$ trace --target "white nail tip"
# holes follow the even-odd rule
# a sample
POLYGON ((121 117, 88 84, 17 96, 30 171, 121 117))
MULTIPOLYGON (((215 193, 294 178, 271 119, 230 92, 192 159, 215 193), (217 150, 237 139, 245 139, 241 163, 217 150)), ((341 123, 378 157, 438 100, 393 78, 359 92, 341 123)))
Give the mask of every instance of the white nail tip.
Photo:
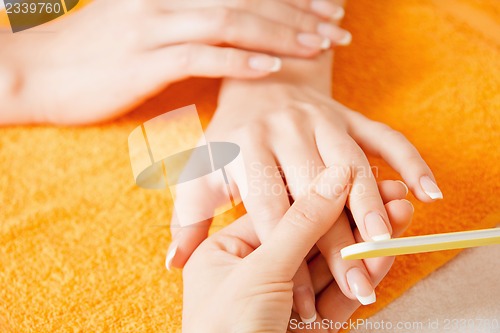
POLYGON ((358 300, 362 305, 366 305, 371 304, 376 302, 376 295, 374 290, 369 296, 365 296, 365 297, 357 295, 356 296, 358 300))
POLYGON ((321 49, 324 50, 330 49, 331 47, 331 43, 330 39, 326 38, 325 38, 322 43, 321 45, 321 49))
POLYGON ((174 258, 177 251, 178 246, 176 245, 167 253, 166 262, 166 266, 167 270, 171 271, 171 266, 173 259, 174 258))
POLYGON ((374 236, 371 237, 373 241, 380 241, 387 240, 391 239, 391 235, 388 233, 385 234, 374 236))
POLYGON ((432 199, 443 199, 443 194, 440 192, 430 192, 426 191, 425 193, 432 199))
POLYGON ((316 321, 317 317, 316 312, 313 317, 308 319, 301 317, 300 317, 302 322, 307 323, 305 324, 309 323, 312 323, 316 321))
POLYGON ((345 10, 342 7, 338 7, 337 11, 330 17, 334 20, 339 20, 343 18, 345 14, 345 10))
POLYGON ((348 32, 347 32, 342 39, 341 38, 338 42, 339 45, 347 45, 351 43, 352 39, 352 35, 348 32))
POLYGON ((270 69, 269 71, 272 72, 276 72, 280 71, 282 66, 282 62, 281 59, 277 58, 274 58, 274 64, 270 69))

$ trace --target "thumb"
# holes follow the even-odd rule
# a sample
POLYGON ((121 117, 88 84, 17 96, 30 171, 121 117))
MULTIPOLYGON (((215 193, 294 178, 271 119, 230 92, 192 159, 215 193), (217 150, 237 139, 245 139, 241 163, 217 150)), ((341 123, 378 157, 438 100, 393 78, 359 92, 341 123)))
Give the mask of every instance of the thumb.
POLYGON ((287 280, 291 280, 308 253, 317 242, 333 225, 344 209, 348 192, 348 185, 351 173, 349 167, 330 166, 320 174, 312 185, 308 195, 297 200, 286 213, 275 229, 262 245, 251 254, 262 269, 274 276, 278 275, 287 280))

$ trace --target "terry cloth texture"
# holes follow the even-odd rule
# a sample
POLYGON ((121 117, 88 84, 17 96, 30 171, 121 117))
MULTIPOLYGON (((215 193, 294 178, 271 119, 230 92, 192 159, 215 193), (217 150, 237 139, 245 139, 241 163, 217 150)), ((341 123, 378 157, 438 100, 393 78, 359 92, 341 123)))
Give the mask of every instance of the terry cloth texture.
MULTIPOLYGON (((172 211, 168 192, 140 189, 133 183, 126 138, 134 128, 152 117, 183 106, 195 103, 206 125, 216 106, 216 96, 220 81, 195 79, 176 84, 142 105, 129 115, 110 123, 77 128, 33 127, 0 128, 0 332, 178 332, 181 326, 182 284, 180 271, 168 273, 163 266, 170 237, 166 224, 172 211)), ((354 34, 353 44, 336 52, 334 71, 334 95, 336 99, 374 119, 384 122, 401 131, 416 145, 434 171, 446 199, 432 204, 423 204, 412 199, 416 209, 415 218, 406 235, 426 234, 492 227, 499 222, 499 189, 500 56, 500 3, 496 0, 406 0, 358 0, 348 2, 344 26, 354 34)), ((366 317, 381 309, 416 283, 454 257, 459 251, 440 252, 398 257, 390 273, 377 289, 378 302, 360 309, 354 317, 366 317)), ((381 179, 398 177, 378 159, 373 159, 381 179)), ((218 225, 227 223, 236 217, 236 212, 218 219, 218 225)))

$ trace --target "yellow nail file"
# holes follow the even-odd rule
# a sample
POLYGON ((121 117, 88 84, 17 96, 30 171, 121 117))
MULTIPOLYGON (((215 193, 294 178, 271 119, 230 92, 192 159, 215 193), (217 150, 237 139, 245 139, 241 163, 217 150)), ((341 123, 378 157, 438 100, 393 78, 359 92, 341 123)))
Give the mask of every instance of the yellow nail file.
POLYGON ((498 244, 500 244, 500 228, 487 229, 459 232, 436 234, 419 236, 396 238, 387 240, 372 242, 364 242, 351 245, 341 249, 341 254, 342 258, 347 260, 400 255, 435 251, 456 249, 498 244))

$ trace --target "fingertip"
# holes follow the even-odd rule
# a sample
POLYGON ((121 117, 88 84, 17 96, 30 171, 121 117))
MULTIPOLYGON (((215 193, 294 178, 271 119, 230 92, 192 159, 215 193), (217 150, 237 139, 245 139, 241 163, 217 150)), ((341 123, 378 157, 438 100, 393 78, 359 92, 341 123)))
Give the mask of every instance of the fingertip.
POLYGON ((280 58, 266 55, 259 54, 255 55, 249 57, 248 61, 248 65, 250 69, 258 73, 255 74, 267 75, 271 73, 275 73, 280 71, 282 67, 282 62, 280 58))
POLYGON ((425 194, 427 198, 433 201, 443 199, 443 194, 442 192, 435 181, 429 176, 425 175, 426 176, 422 176, 419 180, 419 184, 421 189, 425 194))
POLYGON ((393 231, 393 237, 397 237, 401 235, 406 229, 410 224, 413 216, 414 208, 411 202, 405 199, 395 200, 389 202, 385 205, 386 209, 393 231))

